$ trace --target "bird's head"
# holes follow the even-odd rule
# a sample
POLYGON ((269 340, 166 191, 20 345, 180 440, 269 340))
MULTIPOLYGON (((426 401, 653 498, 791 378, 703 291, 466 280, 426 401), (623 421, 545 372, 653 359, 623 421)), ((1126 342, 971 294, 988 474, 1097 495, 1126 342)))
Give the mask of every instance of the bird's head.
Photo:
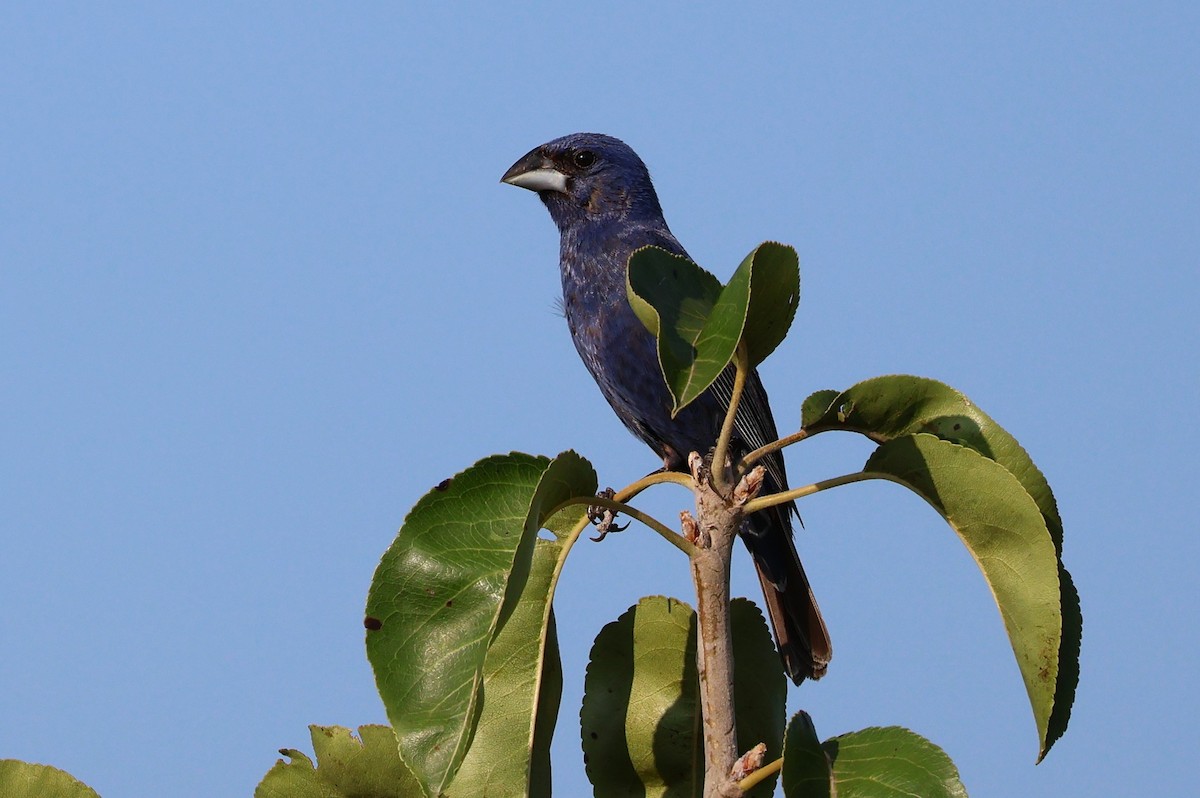
POLYGON ((593 220, 631 219, 637 221, 661 220, 662 212, 646 166, 634 151, 622 141, 604 134, 578 133, 559 138, 535 148, 516 162, 501 178, 503 182, 537 192, 560 230, 593 220))

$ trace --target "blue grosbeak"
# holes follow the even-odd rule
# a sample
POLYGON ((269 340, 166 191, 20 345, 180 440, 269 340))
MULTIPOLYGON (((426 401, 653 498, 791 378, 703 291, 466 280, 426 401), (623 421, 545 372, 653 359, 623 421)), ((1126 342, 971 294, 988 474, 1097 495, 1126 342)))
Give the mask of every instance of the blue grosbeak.
MULTIPOLYGON (((669 230, 646 166, 633 150, 617 138, 581 132, 540 145, 516 162, 504 175, 501 181, 537 192, 560 232, 560 266, 565 314, 575 347, 621 422, 661 457, 665 468, 687 472, 687 457, 693 450, 705 455, 716 443, 733 389, 732 367, 727 368, 715 384, 672 419, 671 398, 659 365, 655 340, 633 312, 626 295, 627 260, 634 251, 650 244, 687 258, 686 251, 669 230)), ((796 508, 790 503, 748 516, 740 534, 755 562, 785 671, 795 682, 824 675, 831 653, 828 635, 792 539, 791 517, 796 508)), ((741 447, 752 450, 778 437, 764 388, 756 372, 749 377, 735 417, 736 440, 741 447)), ((777 452, 761 460, 766 469, 763 494, 788 489, 783 457, 777 452)))

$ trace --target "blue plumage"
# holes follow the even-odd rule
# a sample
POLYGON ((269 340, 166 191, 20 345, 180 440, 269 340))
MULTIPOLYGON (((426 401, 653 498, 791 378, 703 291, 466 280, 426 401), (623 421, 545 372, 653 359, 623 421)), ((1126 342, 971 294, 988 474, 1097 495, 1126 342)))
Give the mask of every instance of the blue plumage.
MULTIPOLYGON (((686 471, 689 452, 707 453, 716 443, 733 381, 731 368, 704 394, 671 419, 671 400, 658 364, 655 341, 634 314, 626 297, 625 274, 629 256, 638 248, 651 244, 686 257, 687 253, 668 228, 646 166, 630 147, 609 135, 579 133, 557 139, 532 150, 509 169, 501 180, 537 192, 560 231, 560 264, 565 314, 575 346, 586 366, 621 421, 660 456, 668 469, 686 471)), ((822 676, 831 655, 828 636, 794 546, 788 508, 773 508, 750 517, 741 534, 756 564, 784 667, 794 681, 822 676)), ((756 372, 750 377, 735 419, 739 443, 748 451, 778 437, 767 398, 756 372)), ((783 458, 777 455, 764 460, 767 472, 763 493, 787 489, 783 458)))

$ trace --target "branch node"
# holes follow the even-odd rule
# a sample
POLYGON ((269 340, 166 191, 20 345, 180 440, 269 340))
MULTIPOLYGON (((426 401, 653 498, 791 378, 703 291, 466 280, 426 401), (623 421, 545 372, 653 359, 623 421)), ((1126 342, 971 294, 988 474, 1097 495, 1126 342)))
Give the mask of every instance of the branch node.
POLYGON ((735 762, 730 774, 732 780, 739 782, 762 767, 766 754, 766 743, 759 743, 744 754, 735 762))
POLYGON ((762 486, 765 476, 765 468, 760 464, 754 468, 743 477, 735 488, 733 498, 735 506, 742 506, 751 499, 757 496, 762 486))
POLYGON ((690 511, 685 510, 680 512, 680 517, 683 535, 686 540, 694 545, 707 547, 707 543, 701 543, 701 535, 698 523, 690 511))

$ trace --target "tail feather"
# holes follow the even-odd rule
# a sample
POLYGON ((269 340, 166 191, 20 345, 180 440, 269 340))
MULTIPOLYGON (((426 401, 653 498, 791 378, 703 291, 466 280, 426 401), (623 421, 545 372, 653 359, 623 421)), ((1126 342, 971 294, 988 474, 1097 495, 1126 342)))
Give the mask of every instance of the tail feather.
POLYGON ((793 541, 786 512, 777 510, 749 518, 743 539, 755 562, 777 647, 787 674, 797 685, 805 678, 816 680, 825 675, 832 653, 831 644, 827 630, 793 541))

